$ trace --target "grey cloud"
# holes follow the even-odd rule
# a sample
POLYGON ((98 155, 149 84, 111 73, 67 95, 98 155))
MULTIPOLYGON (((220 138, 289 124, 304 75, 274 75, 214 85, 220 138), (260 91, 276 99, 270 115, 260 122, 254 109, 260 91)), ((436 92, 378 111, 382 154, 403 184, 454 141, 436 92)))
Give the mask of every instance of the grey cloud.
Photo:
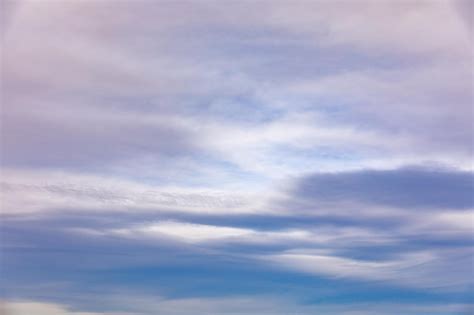
POLYGON ((453 5, 464 22, 471 36, 473 35, 474 13, 474 6, 471 0, 455 0, 454 2, 453 0, 453 5))
POLYGON ((402 168, 394 170, 367 170, 337 173, 324 173, 307 176, 298 180, 293 192, 295 198, 299 198, 316 202, 342 204, 348 202, 358 203, 364 205, 377 205, 410 209, 418 208, 441 209, 465 209, 473 207, 474 178, 473 172, 461 171, 441 170, 418 168, 402 168))
POLYGON ((0 22, 2 35, 5 33, 8 28, 10 22, 12 18, 13 18, 18 7, 18 2, 10 0, 5 0, 0 3, 1 12, 0 13, 0 22))
POLYGON ((4 117, 1 132, 2 165, 6 166, 37 167, 106 168, 115 161, 144 156, 151 156, 158 158, 163 155, 190 154, 197 148, 193 143, 193 137, 190 132, 173 125, 147 124, 132 120, 112 121, 95 117, 91 115, 74 119, 60 119, 42 117, 26 114, 4 117))

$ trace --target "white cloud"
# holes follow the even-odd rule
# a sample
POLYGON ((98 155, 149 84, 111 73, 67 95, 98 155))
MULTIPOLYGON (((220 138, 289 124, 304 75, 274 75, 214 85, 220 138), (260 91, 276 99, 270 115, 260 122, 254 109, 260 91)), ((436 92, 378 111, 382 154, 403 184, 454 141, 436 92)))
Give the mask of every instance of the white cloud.
POLYGON ((116 211, 120 212, 133 211, 193 213, 198 214, 224 214, 228 215, 261 212, 266 212, 260 206, 263 196, 244 191, 235 192, 224 190, 188 187, 148 185, 126 180, 108 177, 52 171, 22 171, 4 170, 2 176, 2 214, 13 214, 50 213, 68 211, 116 211))
POLYGON ((321 276, 327 276, 338 279, 357 279, 369 282, 387 282, 398 285, 423 288, 449 290, 465 287, 472 281, 465 278, 470 269, 465 267, 472 261, 472 253, 464 251, 454 252, 450 250, 426 250, 402 253, 392 258, 381 260, 366 260, 343 257, 332 254, 319 253, 308 249, 296 249, 273 255, 262 255, 260 259, 278 266, 305 273, 321 276), (446 268, 454 268, 454 264, 459 268, 456 272, 446 273, 446 268), (453 262, 454 258, 458 261, 453 262))
POLYGON ((169 237, 188 242, 200 242, 213 241, 225 239, 239 239, 254 234, 253 230, 238 228, 217 226, 198 224, 176 222, 174 221, 166 221, 153 224, 148 224, 129 229, 116 229, 108 232, 112 234, 135 238, 141 236, 154 238, 169 237))
POLYGON ((2 314, 7 315, 71 315, 128 315, 124 313, 97 313, 87 312, 73 311, 62 305, 52 303, 48 303, 32 301, 0 301, 0 310, 2 314))
POLYGON ((399 269, 406 268, 427 262, 433 258, 429 255, 421 255, 402 260, 386 261, 379 262, 358 260, 341 257, 332 256, 297 253, 297 251, 291 251, 291 252, 274 255, 263 258, 294 269, 310 273, 321 275, 329 275, 338 278, 360 278, 372 280, 380 280, 393 279, 393 272, 399 269))
POLYGON ((474 210, 470 209, 464 211, 446 210, 439 213, 434 213, 427 216, 418 216, 416 215, 408 216, 406 222, 400 229, 398 233, 405 235, 425 235, 431 238, 438 237, 456 237, 462 240, 469 239, 474 231, 474 210))
POLYGON ((216 244, 220 245, 225 244, 258 245, 256 246, 273 245, 294 246, 301 245, 314 246, 324 248, 344 248, 349 240, 353 245, 377 245, 397 242, 396 238, 392 238, 390 234, 362 228, 329 226, 323 226, 312 228, 288 228, 265 230, 242 227, 191 223, 172 220, 162 220, 162 221, 139 223, 116 228, 74 228, 69 231, 95 236, 117 236, 142 241, 163 241, 170 240, 187 243, 212 246, 216 244))

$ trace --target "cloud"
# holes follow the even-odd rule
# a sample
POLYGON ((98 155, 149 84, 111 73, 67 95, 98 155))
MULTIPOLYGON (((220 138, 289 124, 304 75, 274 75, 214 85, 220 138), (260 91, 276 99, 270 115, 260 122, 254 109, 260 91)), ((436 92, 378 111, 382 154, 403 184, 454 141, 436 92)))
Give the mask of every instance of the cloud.
POLYGON ((473 282, 465 278, 466 273, 471 269, 467 267, 472 261, 472 254, 469 250, 458 252, 441 251, 435 252, 423 251, 400 254, 388 260, 363 260, 324 254, 312 253, 308 251, 296 249, 274 255, 262 256, 261 259, 268 261, 287 268, 314 275, 325 275, 339 279, 349 278, 362 279, 368 281, 390 282, 395 284, 432 289, 450 290, 468 287, 473 282), (459 268, 456 273, 442 274, 448 265, 459 268), (448 261, 444 253, 449 253, 450 257, 448 261), (455 259, 454 263, 451 259, 455 259))
POLYGON ((4 166, 88 169, 99 169, 105 164, 137 157, 148 156, 162 157, 191 154, 197 148, 193 143, 192 136, 189 130, 171 122, 171 120, 166 121, 154 120, 134 119, 129 115, 115 115, 109 111, 106 118, 103 113, 86 112, 74 113, 61 113, 57 111, 53 116, 49 113, 30 113, 6 115, 4 119, 2 138, 2 162, 4 166))
POLYGON ((149 240, 164 241, 171 240, 193 244, 206 245, 242 245, 265 246, 295 246, 295 244, 309 244, 326 247, 336 247, 341 246, 349 240, 357 245, 381 244, 391 242, 390 236, 377 231, 367 229, 350 227, 326 226, 315 228, 294 228, 265 230, 230 226, 203 224, 170 220, 136 223, 132 225, 115 228, 72 228, 70 232, 76 232, 94 236, 113 236, 144 241, 149 240))
MULTIPOLYGON (((65 307, 61 305, 51 303, 47 303, 31 301, 7 301, 1 302, 0 300, 0 309, 4 315, 28 315, 32 314, 39 315, 107 315, 107 314, 111 315, 111 313, 102 313, 80 312, 72 311, 65 307)), ((115 315, 121 315, 116 312, 115 315)), ((121 313, 124 315, 127 315, 125 313, 121 313)))
POLYGON ((322 274, 328 274, 337 277, 352 277, 375 280, 380 280, 391 279, 398 276, 393 274, 398 270, 413 267, 425 263, 433 258, 428 255, 417 255, 405 259, 390 261, 381 261, 381 262, 357 260, 333 256, 309 254, 299 253, 294 251, 290 252, 262 258, 309 273, 322 274))
POLYGON ((253 230, 238 228, 217 226, 167 221, 169 222, 159 222, 151 224, 146 224, 133 228, 128 229, 126 228, 109 231, 112 234, 135 238, 142 236, 156 238, 165 237, 169 237, 188 242, 195 243, 220 240, 224 239, 239 239, 253 234, 253 230))
POLYGON ((97 212, 129 212, 133 211, 150 212, 175 212, 179 213, 212 214, 251 213, 255 211, 266 211, 258 206, 261 201, 253 194, 249 192, 238 192, 234 193, 224 190, 206 188, 148 185, 128 180, 99 176, 60 172, 4 171, 2 185, 2 213, 6 215, 14 215, 43 214, 77 210, 97 212))
POLYGON ((400 208, 409 211, 416 211, 416 209, 468 209, 474 206, 472 194, 474 187, 474 175, 470 172, 416 168, 402 168, 393 170, 365 170, 352 172, 326 173, 310 175, 298 180, 293 192, 296 198, 301 198, 305 200, 310 200, 317 204, 326 204, 351 203, 363 205, 377 205, 400 208))
POLYGON ((454 7, 463 20, 470 35, 472 36, 473 32, 473 25, 474 21, 473 12, 473 6, 471 2, 466 0, 455 0, 453 4, 454 7))
POLYGON ((2 1, 2 73, 1 148, 2 264, 7 272, 1 290, 13 298, 28 298, 4 303, 12 312, 78 314, 84 309, 109 315, 116 311, 144 314, 448 314, 472 309, 467 297, 472 289, 472 188, 472 33, 465 3, 444 1, 408 3, 363 1, 358 3, 291 1, 186 2, 102 1, 74 2, 2 1), (102 294, 129 289, 115 298, 102 294))
POLYGON ((183 158, 194 161, 211 158, 261 176, 274 178, 276 173, 292 174, 306 170, 370 167, 377 163, 394 166, 401 162, 420 163, 429 159, 465 168, 469 163, 472 128, 469 118, 471 94, 468 50, 470 40, 454 7, 450 3, 408 4, 362 2, 352 5, 294 2, 235 3, 232 7, 206 4, 168 4, 164 7, 149 3, 124 3, 114 8, 116 15, 109 17, 110 5, 106 3, 67 3, 24 1, 19 4, 5 38, 5 100, 2 129, 3 162, 9 167, 44 167, 118 173, 123 172, 124 163, 130 170, 127 176, 143 176, 142 164, 146 159, 155 173, 166 172, 169 166, 178 169, 183 158), (268 12, 264 16, 249 14, 249 7, 268 12), (437 41, 424 35, 437 33, 437 41), (442 128, 448 124, 456 128, 442 128))
POLYGON ((75 312, 68 311, 66 307, 58 304, 30 301, 15 302, 11 301, 3 301, 3 308, 12 312, 5 315, 25 315, 34 313, 40 315, 93 315, 97 314, 112 315, 149 315, 158 313, 173 315, 209 314, 222 315, 237 315, 260 314, 269 315, 302 314, 341 314, 346 315, 369 314, 381 314, 385 315, 400 314, 416 315, 421 313, 440 314, 450 314, 454 312, 458 314, 467 314, 473 306, 469 304, 453 303, 440 305, 436 304, 412 304, 406 303, 402 304, 380 303, 376 305, 370 305, 363 303, 351 303, 346 306, 335 304, 299 305, 294 301, 281 297, 261 296, 257 297, 239 296, 228 298, 200 298, 178 299, 165 299, 158 297, 138 297, 132 296, 127 299, 115 297, 115 302, 119 305, 126 304, 133 305, 140 311, 131 313, 97 313, 75 312))
MULTIPOLYGON (((380 221, 356 228, 349 223, 320 223, 318 218, 308 217, 290 225, 292 217, 279 219, 287 224, 280 228, 249 226, 247 220, 237 217, 227 225, 215 223, 217 219, 202 217, 193 222, 168 219, 156 220, 156 213, 145 216, 116 213, 112 216, 102 213, 86 214, 77 211, 46 216, 7 217, 2 223, 2 267, 13 272, 5 275, 2 289, 7 288, 10 295, 55 299, 81 308, 87 303, 88 309, 153 314, 159 309, 173 306, 179 314, 177 305, 183 305, 183 315, 187 305, 195 305, 194 312, 199 309, 197 302, 203 302, 203 314, 212 309, 217 314, 237 309, 232 307, 228 309, 201 298, 198 294, 215 296, 221 301, 236 295, 277 294, 283 292, 288 296, 309 301, 324 299, 328 302, 356 298, 368 301, 366 305, 359 305, 361 311, 373 307, 372 294, 377 291, 381 301, 403 301, 399 296, 416 296, 421 293, 448 302, 466 292, 472 280, 465 275, 471 273, 472 259, 471 243, 464 241, 470 234, 457 234, 450 244, 443 229, 453 227, 435 219, 436 225, 419 229, 414 220, 410 220, 411 226, 386 226, 380 221), (133 303, 124 297, 119 298, 122 304, 106 301, 105 296, 85 295, 91 283, 95 283, 95 291, 104 292, 126 289, 137 295, 148 293, 163 296, 163 300, 150 299, 150 308, 140 309, 140 301, 133 303), (435 242, 440 229, 444 245, 424 243, 418 233, 425 234, 427 242, 435 242), (94 281, 100 275, 100 284, 94 281), (240 221, 240 226, 231 225, 240 221)), ((315 314, 313 308, 301 308, 301 303, 287 308, 289 313, 297 309, 303 314, 315 314)), ((240 314, 256 312, 250 303, 240 314)), ((352 308, 344 303, 336 314, 352 308)), ((406 308, 416 314, 412 305, 406 308)))
POLYGON ((291 4, 283 2, 276 2, 268 18, 273 25, 291 31, 295 34, 309 34, 318 39, 322 40, 323 44, 342 45, 351 45, 371 53, 401 54, 408 53, 451 53, 460 48, 466 49, 469 38, 451 2, 442 1, 426 3, 400 3, 392 2, 380 3, 367 1, 350 4, 342 3, 314 3, 298 2, 291 4), (439 37, 437 41, 425 35, 434 30, 439 37), (441 25, 436 23, 441 19, 445 22, 441 25))

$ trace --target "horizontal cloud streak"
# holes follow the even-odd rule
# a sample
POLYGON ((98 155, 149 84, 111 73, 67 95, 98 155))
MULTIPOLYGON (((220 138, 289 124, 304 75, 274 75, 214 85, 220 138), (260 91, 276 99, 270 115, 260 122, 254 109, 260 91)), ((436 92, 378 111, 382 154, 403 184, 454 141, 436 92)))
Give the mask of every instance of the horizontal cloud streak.
MULTIPOLYGON (((450 304, 440 305, 436 304, 420 305, 407 304, 401 305, 396 305, 388 303, 382 303, 372 306, 361 303, 350 303, 351 310, 347 310, 339 305, 314 306, 310 305, 304 306, 296 305, 295 301, 288 301, 281 297, 254 297, 240 296, 225 299, 209 298, 179 299, 164 299, 145 297, 141 298, 131 297, 132 302, 136 304, 138 309, 143 310, 138 313, 112 313, 116 315, 132 315, 145 314, 149 312, 158 312, 173 315, 189 315, 205 313, 233 315, 259 314, 268 315, 285 315, 291 312, 297 312, 304 315, 318 313, 352 315, 356 312, 371 315, 381 314, 388 315, 403 313, 409 315, 415 315, 427 312, 431 314, 445 314, 455 312, 461 312, 466 315, 473 307, 469 304, 450 304)), ((111 313, 97 313, 68 311, 61 305, 57 304, 32 301, 8 301, 3 302, 5 310, 10 311, 5 315, 25 315, 33 313, 39 315, 111 315, 111 313)), ((124 302, 115 301, 119 304, 124 302)))

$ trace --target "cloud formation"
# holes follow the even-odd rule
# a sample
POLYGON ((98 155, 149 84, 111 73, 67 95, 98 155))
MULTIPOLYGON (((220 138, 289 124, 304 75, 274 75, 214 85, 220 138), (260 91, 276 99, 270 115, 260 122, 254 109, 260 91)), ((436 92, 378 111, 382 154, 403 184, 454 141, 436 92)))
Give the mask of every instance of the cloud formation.
POLYGON ((416 168, 412 167, 393 170, 365 170, 353 172, 335 173, 325 173, 306 176, 298 181, 294 193, 296 198, 309 199, 323 204, 328 203, 338 203, 339 201, 395 207, 416 211, 416 209, 471 209, 474 205, 472 191, 474 191, 474 176, 472 172, 466 172, 416 168))
POLYGON ((11 314, 137 314, 268 314, 468 314, 472 309, 473 215, 473 80, 472 19, 467 1, 396 2, 242 1, 231 2, 67 1, 6 0, 1 3, 2 46, 0 134, 1 193, 0 232, 1 305, 11 314))

